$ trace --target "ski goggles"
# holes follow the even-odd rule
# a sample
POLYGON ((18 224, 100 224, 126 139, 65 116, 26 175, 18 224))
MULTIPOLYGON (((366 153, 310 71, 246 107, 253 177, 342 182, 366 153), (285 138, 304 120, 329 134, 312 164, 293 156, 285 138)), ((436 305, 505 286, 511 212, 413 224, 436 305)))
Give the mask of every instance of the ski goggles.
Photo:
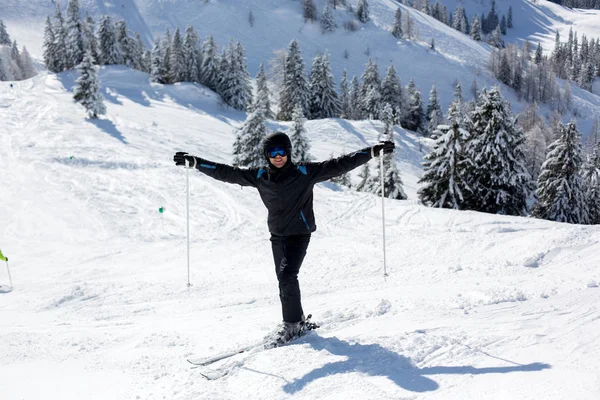
POLYGON ((276 158, 278 154, 279 155, 284 158, 287 154, 286 148, 279 146, 269 149, 267 152, 270 158, 276 158))

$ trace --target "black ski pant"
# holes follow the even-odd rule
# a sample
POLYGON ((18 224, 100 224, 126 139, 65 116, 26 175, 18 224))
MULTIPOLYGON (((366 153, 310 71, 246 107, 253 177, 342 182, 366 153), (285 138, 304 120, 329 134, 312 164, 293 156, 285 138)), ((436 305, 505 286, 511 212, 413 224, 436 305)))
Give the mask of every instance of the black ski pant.
POLYGON ((279 288, 280 298, 282 307, 283 321, 288 322, 298 322, 302 320, 303 312, 301 302, 301 297, 298 279, 298 274, 306 253, 310 240, 311 234, 304 234, 300 235, 281 236, 271 235, 272 248, 279 288))

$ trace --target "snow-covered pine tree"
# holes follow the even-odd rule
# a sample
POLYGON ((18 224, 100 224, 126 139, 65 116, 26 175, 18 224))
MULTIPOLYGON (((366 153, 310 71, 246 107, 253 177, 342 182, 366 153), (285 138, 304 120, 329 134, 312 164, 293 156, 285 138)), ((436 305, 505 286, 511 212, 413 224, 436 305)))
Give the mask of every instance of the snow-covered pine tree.
POLYGON ((500 24, 500 31, 502 35, 506 35, 507 33, 507 25, 506 18, 503 14, 500 24))
POLYGON ((368 191, 368 189, 369 183, 371 179, 370 168, 368 164, 369 163, 365 163, 359 174, 359 182, 357 186, 355 188, 356 191, 360 192, 364 192, 368 191))
POLYGON ((103 15, 100 20, 98 31, 98 36, 100 56, 98 61, 99 65, 111 65, 118 64, 122 57, 120 49, 118 44, 114 25, 111 17, 107 15, 103 15))
POLYGON ((192 25, 188 25, 184 35, 182 51, 185 69, 184 80, 188 82, 199 82, 200 80, 199 76, 201 61, 201 53, 199 47, 199 37, 192 25))
POLYGON ((481 41, 482 39, 482 33, 481 24, 478 16, 476 15, 475 15, 471 24, 470 34, 471 38, 472 38, 477 41, 481 41))
POLYGON ((292 119, 293 109, 298 104, 301 106, 305 115, 309 114, 309 107, 310 91, 305 72, 305 67, 299 46, 296 40, 292 40, 290 44, 285 63, 283 82, 280 94, 278 119, 288 121, 292 119))
POLYGON ((274 114, 271 108, 270 95, 268 87, 266 74, 265 72, 263 63, 260 63, 259 71, 256 77, 256 86, 257 84, 256 96, 254 100, 253 108, 259 105, 264 108, 264 112, 265 118, 270 119, 274 118, 274 114))
POLYGON ((534 102, 521 112, 518 122, 526 137, 525 148, 527 164, 527 168, 535 183, 540 173, 541 166, 545 160, 548 141, 545 132, 546 131, 543 120, 539 115, 537 103, 534 102))
POLYGON ((294 109, 292 119, 293 122, 292 127, 292 131, 290 135, 290 139, 292 144, 292 161, 295 163, 300 163, 309 162, 311 158, 309 151, 310 150, 310 146, 304 125, 306 121, 301 106, 297 105, 294 109))
POLYGON ((355 76, 353 76, 350 86, 349 93, 349 113, 348 118, 354 120, 358 120, 362 118, 362 103, 363 103, 361 94, 360 87, 359 79, 355 76))
POLYGON ((381 100, 382 104, 388 104, 391 106, 393 114, 393 120, 394 124, 399 124, 401 119, 403 103, 403 95, 401 83, 393 64, 391 64, 381 85, 381 100))
POLYGON ((322 60, 323 56, 321 53, 317 53, 313 59, 310 73, 309 74, 309 88, 310 92, 309 107, 309 112, 307 116, 310 119, 318 119, 321 112, 320 96, 321 84, 323 73, 322 60))
POLYGON ((498 24, 494 30, 493 30, 489 36, 487 43, 497 48, 504 48, 504 42, 501 36, 500 26, 498 24))
POLYGON ((128 31, 127 24, 125 20, 121 20, 116 22, 115 27, 115 32, 116 38, 120 52, 120 60, 119 64, 125 65, 131 68, 135 67, 134 55, 135 49, 135 43, 132 38, 129 37, 128 31))
POLYGON ((145 64, 144 54, 146 50, 145 45, 142 40, 140 34, 136 32, 134 38, 131 38, 132 52, 131 56, 132 60, 132 68, 136 69, 140 71, 148 72, 149 68, 145 64))
POLYGON ((340 97, 341 111, 340 118, 346 119, 350 119, 351 112, 350 107, 350 96, 348 83, 347 78, 347 71, 348 70, 344 69, 340 82, 340 97))
POLYGON ((85 21, 82 22, 82 24, 84 35, 84 48, 89 49, 92 56, 96 63, 98 62, 99 58, 99 51, 98 40, 96 36, 96 27, 94 19, 91 16, 87 15, 85 21))
POLYGON ((475 109, 471 114, 466 130, 472 135, 466 146, 466 157, 474 162, 467 172, 467 181, 473 192, 468 200, 465 208, 484 212, 511 215, 526 215, 526 201, 533 187, 530 176, 526 168, 524 149, 525 138, 523 132, 515 126, 509 103, 502 98, 498 87, 493 87, 489 92, 484 89, 479 96, 475 109))
POLYGON ((357 18, 358 18, 360 22, 365 23, 369 21, 370 20, 369 5, 367 1, 368 0, 359 0, 358 3, 356 11, 357 18))
POLYGON ((102 94, 100 93, 99 84, 93 58, 88 50, 84 55, 82 62, 76 67, 80 74, 80 75, 76 81, 77 84, 74 89, 74 97, 75 102, 82 104, 86 109, 89 118, 94 119, 98 118, 98 115, 105 114, 106 110, 103 100, 102 94))
MULTIPOLYGON (((60 72, 57 67, 56 62, 55 56, 56 52, 56 39, 53 31, 52 22, 48 16, 45 23, 45 28, 43 46, 43 59, 46 66, 49 71, 54 72, 60 72)), ((4 26, 0 25, 0 29, 4 26)))
POLYGON ((218 55, 218 49, 216 44, 212 35, 210 35, 203 44, 201 74, 201 83, 216 92, 218 85, 219 70, 218 55))
POLYGON ((170 59, 171 73, 170 81, 173 83, 180 82, 184 81, 186 77, 186 68, 183 50, 183 42, 179 27, 177 27, 173 35, 173 39, 171 45, 170 59))
POLYGON ((439 125, 443 123, 443 113, 442 113, 438 98, 437 91, 436 83, 434 82, 430 91, 429 102, 427 108, 426 114, 427 124, 427 131, 429 135, 432 135, 439 125))
POLYGON ((151 60, 150 73, 152 81, 158 83, 164 84, 168 83, 167 72, 164 68, 164 62, 163 64, 164 57, 162 44, 163 42, 162 38, 158 36, 152 49, 151 56, 151 60))
POLYGON ((600 143, 596 143, 596 145, 588 160, 584 163, 582 175, 585 183, 587 200, 589 209, 589 224, 600 224, 600 143))
POLYGON ((228 62, 228 70, 227 79, 223 79, 224 87, 222 95, 227 104, 237 110, 244 111, 252 104, 252 90, 250 80, 250 76, 247 70, 245 52, 240 42, 233 46, 233 42, 231 42, 228 54, 230 58, 228 62))
POLYGON ((423 133, 425 130, 425 112, 424 114, 420 90, 416 86, 412 78, 407 87, 408 96, 408 100, 405 111, 402 117, 402 126, 409 130, 423 133))
POLYGON ((394 111, 392 107, 389 103, 382 103, 384 104, 382 108, 381 115, 381 120, 384 124, 384 129, 381 135, 387 138, 393 138, 395 119, 394 111))
POLYGON ((225 92, 229 84, 228 80, 231 73, 230 62, 233 56, 233 39, 231 39, 228 48, 224 48, 217 61, 219 66, 219 72, 216 92, 222 97, 223 100, 227 105, 229 100, 225 96, 225 92))
POLYGON ((464 157, 464 148, 469 136, 468 132, 460 125, 460 110, 461 104, 455 100, 450 106, 448 112, 448 119, 449 125, 439 125, 433 135, 436 139, 432 149, 424 158, 424 173, 419 182, 424 184, 418 192, 419 198, 424 204, 432 207, 456 209, 463 209, 465 198, 470 197, 470 188, 466 179, 466 167, 470 161, 464 157))
POLYGON ((398 7, 395 13, 395 17, 394 22, 392 29, 392 35, 398 39, 399 39, 403 37, 402 24, 402 12, 400 7, 398 7))
POLYGON ((534 216, 545 219, 561 222, 584 224, 589 224, 589 209, 587 201, 585 184, 581 174, 582 161, 581 142, 581 136, 577 129, 575 121, 571 121, 566 127, 560 123, 561 137, 549 146, 547 156, 538 179, 538 188, 537 192, 538 202, 534 210, 534 216))
POLYGON ((37 72, 32 59, 26 47, 23 47, 19 57, 18 65, 20 66, 22 75, 22 79, 28 79, 38 74, 37 72))
POLYGON ((3 21, 1 19, 0 21, 0 45, 11 45, 12 41, 6 29, 6 27, 3 21))
POLYGON ((377 63, 369 59, 361 78, 362 82, 361 88, 362 106, 362 114, 371 119, 379 119, 382 105, 381 100, 381 81, 379 75, 377 63))
POLYGON ((315 22, 318 18, 318 16, 317 9, 315 5, 313 0, 303 0, 303 14, 305 22, 308 21, 315 22))
POLYGON ((513 15, 512 6, 509 6, 507 22, 507 27, 509 28, 513 28, 513 15))
MULTIPOLYGON (((403 188, 403 182, 400 176, 398 168, 394 158, 394 153, 382 155, 383 159, 384 177, 384 197, 397 200, 406 200, 407 196, 403 188)), ((381 167, 379 161, 376 168, 377 173, 371 177, 369 182, 367 185, 367 191, 377 195, 381 195, 381 167)))
POLYGON ((267 133, 267 129, 265 125, 264 109, 259 106, 252 107, 253 111, 249 113, 242 127, 237 131, 236 138, 233 147, 233 155, 234 153, 233 165, 243 167, 259 167, 263 165, 265 161, 262 149, 262 142, 267 133))
POLYGON ((538 43, 538 46, 537 46, 534 58, 534 62, 537 66, 538 65, 542 62, 543 54, 543 49, 541 43, 538 43))
POLYGON ((166 84, 172 84, 172 77, 173 77, 171 65, 171 52, 172 36, 168 27, 162 40, 160 45, 161 47, 161 53, 163 57, 162 62, 162 68, 164 72, 162 79, 166 84))
POLYGON ((336 27, 337 27, 334 19, 331 5, 329 1, 326 1, 321 19, 321 29, 323 34, 335 31, 336 27))
POLYGON ((66 50, 67 54, 67 69, 71 69, 81 63, 85 51, 84 42, 84 36, 80 13, 80 7, 79 0, 69 0, 67 10, 67 38, 66 42, 67 46, 66 50))
POLYGON ((316 73, 311 75, 310 90, 311 90, 310 113, 311 119, 318 119, 336 117, 340 115, 341 109, 340 101, 336 91, 333 76, 330 67, 330 61, 329 54, 327 53, 319 57, 319 61, 315 56, 316 67, 314 63, 312 68, 316 68, 316 73))
POLYGON ((55 61, 56 72, 61 72, 66 69, 67 61, 66 45, 67 41, 67 32, 65 26, 64 20, 61 12, 60 7, 58 2, 56 2, 56 6, 54 18, 55 19, 54 23, 53 31, 56 39, 55 46, 56 44, 55 61))
POLYGON ((457 30, 468 35, 469 31, 469 27, 468 20, 466 16, 466 12, 464 7, 461 3, 456 8, 452 16, 452 27, 457 30))
POLYGON ((420 11, 427 15, 432 15, 431 7, 429 3, 429 0, 422 0, 421 3, 421 9, 420 11))

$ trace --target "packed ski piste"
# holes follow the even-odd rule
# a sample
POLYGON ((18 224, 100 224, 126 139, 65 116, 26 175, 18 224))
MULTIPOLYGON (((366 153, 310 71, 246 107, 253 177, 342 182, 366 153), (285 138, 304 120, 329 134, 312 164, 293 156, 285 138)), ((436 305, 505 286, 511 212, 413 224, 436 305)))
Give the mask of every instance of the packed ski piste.
POLYGON ((0 400, 260 400, 283 399, 598 400, 600 391, 600 0, 244 0, 55 0, 0 0, 0 400))

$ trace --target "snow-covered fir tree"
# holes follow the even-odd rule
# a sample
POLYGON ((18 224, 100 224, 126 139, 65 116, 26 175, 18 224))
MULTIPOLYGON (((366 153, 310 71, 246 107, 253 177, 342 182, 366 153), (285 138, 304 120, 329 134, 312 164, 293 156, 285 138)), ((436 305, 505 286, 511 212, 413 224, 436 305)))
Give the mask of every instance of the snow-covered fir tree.
POLYGON ((393 120, 394 124, 399 124, 401 119, 403 103, 403 93, 401 83, 393 64, 391 64, 381 85, 381 100, 382 104, 389 104, 392 110, 393 120))
POLYGON ((333 15, 332 7, 329 1, 326 1, 321 19, 321 27, 322 33, 326 33, 335 31, 336 25, 333 15))
POLYGON ((475 15, 472 22, 470 32, 471 39, 472 38, 477 41, 481 41, 482 39, 482 33, 481 24, 478 16, 476 15, 475 15))
POLYGON ((377 63, 369 59, 361 78, 362 82, 361 88, 362 106, 362 115, 369 119, 379 119, 382 105, 381 100, 381 81, 379 75, 378 67, 377 63))
POLYGON ((422 133, 425 132, 425 114, 423 108, 422 100, 420 91, 416 86, 412 78, 407 87, 407 104, 405 108, 405 111, 402 116, 402 126, 409 130, 411 130, 422 133))
MULTIPOLYGON (((396 163, 394 159, 394 153, 382 154, 384 172, 383 176, 384 184, 384 197, 397 200, 404 200, 408 198, 403 188, 403 183, 396 163)), ((370 178, 367 191, 377 195, 381 195, 381 164, 379 161, 376 168, 377 173, 370 178)))
POLYGON ((429 100, 426 113, 427 125, 427 132, 431 135, 443 121, 443 114, 439 102, 437 92, 437 87, 435 81, 430 91, 429 100))
POLYGON ((216 91, 218 85, 219 73, 218 52, 218 48, 212 35, 209 35, 203 45, 202 56, 201 77, 201 83, 211 89, 216 91))
POLYGON ((77 79, 73 97, 76 102, 82 104, 85 108, 89 118, 94 119, 98 118, 98 116, 106 113, 106 109, 103 101, 103 97, 100 92, 96 69, 91 53, 88 50, 84 55, 82 62, 76 67, 80 75, 77 79))
POLYGON ((264 165, 264 155, 262 149, 262 142, 264 138, 268 133, 265 124, 264 108, 260 106, 252 106, 253 111, 249 113, 243 125, 237 132, 235 141, 233 147, 233 165, 243 167, 258 167, 264 165))
POLYGON ((294 109, 292 117, 293 124, 292 125, 292 131, 289 136, 292 144, 292 158, 293 162, 298 163, 309 162, 311 158, 309 151, 310 150, 310 146, 304 125, 306 121, 301 106, 297 105, 294 109))
POLYGON ((370 19, 369 5, 367 1, 368 0, 359 0, 357 5, 356 12, 357 18, 358 18, 360 22, 365 23, 369 21, 370 19))
POLYGON ((173 84, 172 77, 173 77, 171 65, 171 52, 172 36, 169 29, 167 28, 165 35, 162 39, 160 44, 161 48, 162 62, 162 67, 164 71, 163 80, 166 84, 173 84))
POLYGON ((186 68, 183 49, 183 40, 179 28, 177 27, 173 35, 173 39, 171 45, 170 60, 171 74, 170 81, 174 83, 184 81, 186 77, 186 68))
POLYGON ((465 144, 469 137, 469 133, 461 126, 460 113, 461 103, 455 100, 450 106, 448 113, 448 125, 439 125, 433 135, 436 139, 432 149, 424 158, 425 160, 423 164, 424 170, 423 176, 419 182, 424 184, 418 192, 420 200, 426 205, 433 207, 459 209, 464 207, 465 197, 470 197, 470 189, 466 179, 466 167, 470 161, 464 157, 464 150, 465 144))
POLYGON ((99 49, 98 40, 96 34, 96 27, 94 19, 91 16, 87 15, 85 20, 82 22, 84 37, 84 48, 89 49, 90 53, 97 64, 99 58, 99 49))
POLYGON ((349 113, 348 118, 355 120, 361 119, 362 113, 362 103, 363 103, 360 89, 360 85, 358 77, 353 76, 350 86, 349 93, 349 113))
POLYGON ((589 210, 589 224, 600 224, 600 143, 597 143, 592 153, 589 158, 584 164, 582 174, 585 184, 586 190, 586 194, 589 210))
POLYGON ((271 108, 270 95, 268 87, 266 74, 265 72, 263 63, 260 63, 259 71, 256 77, 256 96, 254 102, 253 107, 260 105, 264 110, 265 118, 270 119, 274 118, 274 114, 271 108))
POLYGON ((121 51, 118 44, 115 29, 112 18, 109 16, 105 15, 101 17, 98 32, 98 37, 100 56, 98 61, 99 65, 108 65, 119 64, 122 58, 121 51))
POLYGON ((367 162, 361 170, 360 169, 359 178, 359 182, 355 188, 355 190, 360 192, 364 192, 368 191, 369 185, 369 183, 371 179, 371 175, 370 168, 368 163, 367 162))
POLYGON ((507 21, 507 27, 509 28, 513 28, 513 15, 512 6, 509 6, 507 21))
POLYGON ((382 108, 381 115, 381 120, 384 124, 384 128, 383 133, 381 133, 384 137, 389 138, 393 137, 394 130, 395 120, 394 112, 392 106, 388 103, 382 103, 384 104, 382 108))
POLYGON ((340 118, 346 119, 350 119, 351 112, 350 107, 350 96, 348 83, 347 76, 347 71, 348 70, 344 69, 340 82, 340 101, 341 109, 340 118))
POLYGON ((235 109, 243 111, 252 103, 252 90, 250 82, 250 76, 247 70, 247 66, 244 49, 239 41, 235 46, 232 41, 228 52, 224 56, 229 58, 227 61, 227 68, 221 77, 223 82, 221 95, 226 103, 235 109))
POLYGON ((487 43, 497 48, 503 48, 504 46, 504 42, 501 36, 500 26, 498 25, 492 32, 489 36, 487 43))
POLYGON ((305 21, 309 21, 313 22, 317 20, 318 18, 317 8, 316 7, 313 0, 303 0, 303 14, 305 21))
POLYGON ((185 32, 183 41, 182 50, 184 66, 184 81, 191 82, 199 82, 200 80, 201 53, 199 45, 199 37, 192 25, 188 25, 185 32))
POLYGON ((562 222, 581 224, 589 224, 589 209, 587 200, 585 183, 581 173, 582 163, 581 136, 577 129, 575 121, 571 121, 566 127, 560 123, 561 136, 549 146, 546 160, 542 166, 541 172, 538 178, 538 188, 537 192, 538 202, 534 210, 534 215, 539 218, 562 222))
POLYGON ((497 213, 509 215, 526 215, 526 201, 533 187, 530 176, 526 168, 524 148, 525 137, 522 131, 515 126, 509 103, 502 98, 498 87, 493 87, 489 92, 484 89, 479 96, 475 109, 471 114, 467 127, 471 137, 466 146, 466 157, 473 161, 467 173, 467 180, 473 194, 467 201, 469 209, 491 213, 497 213))
POLYGON ((64 21, 60 7, 57 1, 55 10, 53 31, 56 39, 55 46, 56 51, 54 56, 55 60, 55 64, 56 72, 61 72, 65 70, 67 65, 67 56, 66 49, 67 37, 67 33, 64 21))
POLYGON ((460 3, 456 8, 452 16, 452 27, 457 30, 465 34, 469 34, 469 25, 464 6, 460 3))
POLYGON ((116 22, 115 27, 115 33, 118 46, 120 53, 120 57, 119 64, 125 65, 131 68, 134 68, 135 62, 134 57, 135 47, 135 43, 133 39, 128 35, 128 30, 126 21, 122 20, 116 22))
POLYGON ((37 71, 35 67, 32 59, 26 47, 23 47, 20 53, 17 64, 18 64, 21 70, 21 79, 28 79, 36 75, 37 75, 37 71))
POLYGON ((84 34, 81 20, 79 0, 68 0, 66 28, 67 30, 66 48, 67 60, 66 68, 71 69, 81 63, 85 51, 84 44, 84 34))
POLYGON ((278 119, 288 121, 292 119, 293 109, 298 104, 302 107, 304 115, 309 114, 309 109, 310 93, 309 84, 306 77, 304 63, 299 46, 296 40, 291 41, 286 57, 284 71, 283 83, 280 94, 278 119))
POLYGON ((47 17, 45 24, 45 28, 43 46, 43 59, 45 64, 49 71, 54 72, 60 72, 60 71, 57 65, 56 54, 56 40, 53 29, 52 24, 50 17, 47 17))
POLYGON ((392 29, 392 35, 398 39, 402 38, 403 37, 402 24, 402 13, 401 8, 397 8, 396 13, 395 11, 394 23, 392 29))
POLYGON ((151 60, 150 73, 152 81, 158 83, 164 84, 168 83, 167 71, 165 70, 163 61, 164 57, 162 43, 163 42, 161 37, 157 37, 151 53, 151 60))
POLYGON ((322 55, 317 55, 313 64, 313 71, 311 71, 310 88, 311 95, 310 104, 310 119, 318 119, 336 117, 340 115, 341 109, 340 101, 336 91, 333 76, 331 72, 329 53, 322 55))
POLYGON ((11 45, 12 41, 7 31, 6 26, 2 20, 0 18, 0 45, 11 45))

